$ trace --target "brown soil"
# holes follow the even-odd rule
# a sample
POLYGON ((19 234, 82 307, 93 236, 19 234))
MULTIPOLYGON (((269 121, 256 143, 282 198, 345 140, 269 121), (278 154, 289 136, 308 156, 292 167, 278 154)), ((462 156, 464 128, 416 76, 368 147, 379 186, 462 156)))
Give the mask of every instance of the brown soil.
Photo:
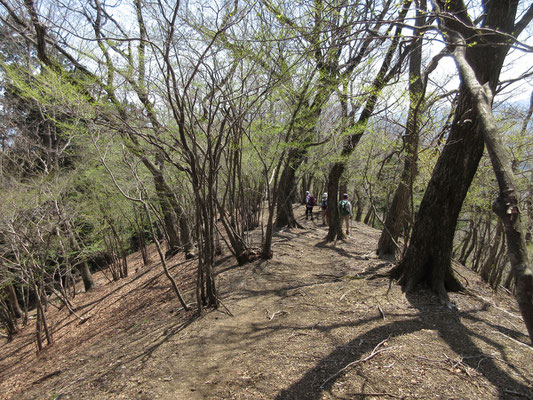
MULTIPOLYGON (((279 232, 274 238, 274 259, 238 267, 229 254, 218 265, 218 282, 224 307, 198 318, 180 308, 158 262, 141 268, 138 254, 130 257, 131 277, 110 283, 98 274, 98 287, 90 293, 78 294, 74 301, 78 315, 88 319, 84 323, 64 310, 48 309, 56 343, 37 354, 33 338, 33 322, 8 344, 3 338, 0 356, 0 397, 7 399, 402 399, 533 399, 533 351, 514 299, 502 290, 495 294, 473 273, 459 266, 457 271, 473 294, 451 294, 459 311, 444 310, 432 294, 424 291, 406 296, 384 276, 392 264, 373 255, 379 232, 362 224, 355 224, 348 241, 331 244, 324 243, 326 228, 302 219, 303 229, 279 232)), ((170 260, 171 270, 188 302, 194 302, 194 260, 186 261, 179 255, 170 260)))

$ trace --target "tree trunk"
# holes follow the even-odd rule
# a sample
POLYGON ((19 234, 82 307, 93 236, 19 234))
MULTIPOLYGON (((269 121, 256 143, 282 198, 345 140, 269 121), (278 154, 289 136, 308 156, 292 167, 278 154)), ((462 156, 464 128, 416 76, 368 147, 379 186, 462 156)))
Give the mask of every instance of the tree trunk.
POLYGON ((158 171, 153 175, 154 182, 163 219, 165 232, 168 240, 168 247, 167 254, 172 255, 176 254, 181 247, 181 243, 178 230, 178 220, 171 203, 171 198, 173 198, 173 194, 164 179, 162 172, 158 171))
POLYGON ((292 200, 295 189, 296 191, 295 178, 296 171, 303 162, 306 154, 307 154, 307 150, 302 148, 303 149, 294 149, 289 152, 287 162, 280 178, 279 186, 278 187, 279 193, 277 197, 277 214, 275 224, 277 228, 285 227, 285 226, 290 228, 301 227, 297 222, 294 215, 292 204, 292 200))
POLYGON ((94 280, 91 273, 87 261, 83 261, 76 267, 80 274, 82 278, 82 280, 84 284, 84 290, 87 292, 93 288, 94 286, 94 280))
POLYGON ((504 270, 507 263, 507 257, 505 257, 506 247, 505 236, 503 235, 500 248, 495 260, 491 275, 489 278, 489 284, 495 291, 500 286, 504 270))
POLYGON ((328 177, 328 205, 329 227, 328 233, 326 240, 330 242, 339 239, 344 239, 345 235, 342 229, 340 216, 338 208, 339 198, 339 182, 344 170, 344 165, 337 161, 330 170, 328 177))
POLYGON ((476 242, 477 234, 477 228, 475 224, 475 217, 469 222, 469 228, 467 232, 466 237, 464 240, 461 252, 458 258, 458 262, 465 265, 468 258, 474 248, 476 242))
MULTIPOLYGON (((476 171, 484 149, 483 136, 479 126, 478 114, 474 109, 473 99, 465 85, 462 83, 452 126, 445 146, 438 160, 420 206, 408 249, 401 263, 391 271, 392 277, 398 280, 405 291, 413 290, 419 283, 426 283, 438 293, 442 302, 450 305, 446 290, 456 291, 462 288, 451 269, 451 255, 456 224, 463 202, 476 171)), ((450 1, 438 0, 439 6, 445 6, 448 13, 452 13, 454 17, 446 20, 451 29, 464 33, 469 39, 466 56, 480 81, 489 84, 491 90, 495 89, 501 69, 510 45, 502 42, 502 36, 488 34, 480 37, 469 18, 461 0, 450 1)), ((486 12, 482 27, 496 29, 508 33, 513 33, 518 2, 496 1, 485 3, 486 12)))
MULTIPOLYGON (((385 220, 384 225, 378 244, 376 252, 379 257, 387 256, 398 257, 401 249, 397 243, 407 221, 411 220, 410 199, 412 195, 412 187, 417 171, 417 167, 419 132, 419 114, 424 111, 425 88, 421 76, 422 50, 422 32, 417 29, 413 43, 409 66, 409 93, 410 101, 406 131, 404 139, 405 158, 399 184, 396 190, 385 220)), ((417 10, 416 27, 422 27, 425 23, 426 0, 419 3, 417 10)))
POLYGON ((37 318, 36 325, 37 341, 38 349, 41 350, 42 348, 42 341, 41 330, 44 330, 45 336, 49 345, 53 344, 53 340, 48 324, 44 308, 43 301, 44 300, 41 295, 41 289, 34 281, 33 285, 34 293, 36 297, 37 307, 37 318))
POLYGON ((530 266, 524 232, 522 225, 518 199, 514 183, 514 174, 509 160, 500 138, 497 123, 493 116, 491 107, 493 91, 488 85, 482 86, 471 65, 471 61, 465 57, 464 40, 457 32, 451 30, 446 32, 451 37, 456 47, 454 51, 455 60, 470 97, 478 115, 480 130, 482 132, 498 183, 500 193, 493 205, 493 209, 503 223, 507 242, 508 253, 516 284, 516 295, 519 307, 529 334, 531 342, 533 343, 533 271, 530 266))
POLYGON ((8 296, 8 302, 10 310, 15 318, 21 318, 23 315, 22 309, 20 307, 17 296, 15 288, 13 284, 8 284, 6 288, 6 289, 8 296))
MULTIPOLYGON (((369 94, 364 107, 357 119, 352 115, 348 117, 346 93, 341 94, 341 107, 343 111, 343 121, 340 128, 344 131, 349 130, 355 132, 345 138, 341 155, 341 161, 335 163, 330 171, 328 178, 328 193, 338 193, 339 189, 338 184, 343 173, 346 167, 346 162, 357 146, 366 129, 368 122, 374 111, 379 96, 386 83, 395 75, 390 73, 392 60, 399 44, 402 28, 398 27, 380 68, 372 83, 369 94)), ((327 237, 328 241, 345 238, 341 230, 336 224, 336 221, 340 219, 338 215, 338 210, 333 210, 333 217, 334 223, 330 225, 327 237)), ((405 1, 399 15, 398 20, 403 21, 410 7, 412 0, 405 1)))
POLYGON ((495 264, 498 252, 503 235, 503 225, 501 221, 498 221, 497 227, 492 243, 490 247, 489 253, 486 259, 481 267, 479 272, 484 281, 490 283, 490 278, 493 274, 493 269, 497 268, 495 264))
POLYGON ((147 217, 151 232, 153 238, 156 246, 165 275, 169 281, 180 303, 185 310, 189 310, 189 309, 180 292, 178 287, 167 266, 165 257, 162 250, 161 246, 154 230, 154 225, 152 221, 150 211, 146 202, 142 202, 144 211, 147 217))
POLYGON ((356 209, 355 216, 354 218, 356 222, 361 222, 364 206, 363 198, 359 191, 355 190, 354 192, 356 197, 356 209))

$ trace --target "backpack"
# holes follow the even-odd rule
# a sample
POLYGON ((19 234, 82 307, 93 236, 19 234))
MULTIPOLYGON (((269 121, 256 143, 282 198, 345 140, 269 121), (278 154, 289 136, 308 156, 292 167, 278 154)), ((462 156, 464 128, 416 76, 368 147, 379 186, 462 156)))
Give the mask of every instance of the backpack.
POLYGON ((311 207, 315 205, 315 198, 311 195, 310 195, 307 201, 307 205, 311 207))
POLYGON ((348 200, 341 200, 339 204, 340 211, 341 215, 347 216, 345 215, 350 215, 350 211, 349 202, 348 200))
POLYGON ((323 197, 321 201, 321 207, 324 209, 328 208, 327 207, 327 198, 323 197))

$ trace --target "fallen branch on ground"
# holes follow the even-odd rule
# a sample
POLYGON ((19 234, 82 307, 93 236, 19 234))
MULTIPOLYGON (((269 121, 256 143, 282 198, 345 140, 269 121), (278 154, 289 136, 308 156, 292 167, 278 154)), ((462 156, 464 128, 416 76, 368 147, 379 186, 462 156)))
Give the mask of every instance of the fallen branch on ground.
POLYGON ((497 333, 507 338, 520 345, 525 346, 523 347, 530 349, 528 350, 533 350, 533 348, 529 345, 513 338, 501 332, 497 331, 496 333, 497 333))
POLYGON ((365 357, 364 359, 360 359, 352 362, 348 364, 344 367, 326 379, 319 388, 323 389, 326 384, 331 380, 352 366, 359 363, 365 362, 371 359, 380 353, 397 348, 393 347, 377 350, 377 349, 389 340, 390 336, 386 339, 385 339, 376 345, 369 356, 365 357))
POLYGON ((365 393, 362 392, 358 393, 349 393, 350 396, 360 396, 364 397, 369 396, 385 396, 402 399, 406 397, 404 396, 399 396, 388 393, 371 393, 373 392, 368 393, 364 392, 365 393))
POLYGON ((385 314, 381 306, 379 305, 381 304, 378 304, 378 308, 382 316, 383 320, 387 319, 386 318, 385 314))
POLYGON ((283 315, 288 314, 288 312, 283 310, 277 311, 270 315, 268 314, 270 314, 268 310, 266 310, 267 312, 267 316, 270 321, 274 318, 279 315, 283 315))

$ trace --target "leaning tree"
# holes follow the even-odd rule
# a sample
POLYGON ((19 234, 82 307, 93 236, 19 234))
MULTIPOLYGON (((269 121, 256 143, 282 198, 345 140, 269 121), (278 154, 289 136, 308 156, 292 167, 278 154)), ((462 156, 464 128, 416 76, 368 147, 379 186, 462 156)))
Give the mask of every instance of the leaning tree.
MULTIPOLYGON (((411 237, 409 246, 403 259, 391 272, 392 277, 398 280, 404 290, 409 291, 422 283, 426 283, 436 292, 443 303, 452 307, 447 292, 461 290, 462 286, 455 276, 451 266, 452 245, 458 216, 465 197, 475 174, 484 149, 483 132, 480 125, 479 112, 474 106, 473 99, 466 85, 461 84, 453 122, 444 147, 434 169, 420 206, 411 237)), ((435 3, 444 13, 439 17, 446 18, 447 27, 460 34, 466 41, 465 57, 475 74, 479 83, 493 94, 496 90, 501 70, 509 51, 517 38, 533 18, 533 4, 518 21, 518 9, 525 2, 502 0, 483 1, 479 8, 467 7, 462 0, 440 1, 435 3), (482 9, 482 13, 479 18, 473 19, 472 12, 482 9)))

